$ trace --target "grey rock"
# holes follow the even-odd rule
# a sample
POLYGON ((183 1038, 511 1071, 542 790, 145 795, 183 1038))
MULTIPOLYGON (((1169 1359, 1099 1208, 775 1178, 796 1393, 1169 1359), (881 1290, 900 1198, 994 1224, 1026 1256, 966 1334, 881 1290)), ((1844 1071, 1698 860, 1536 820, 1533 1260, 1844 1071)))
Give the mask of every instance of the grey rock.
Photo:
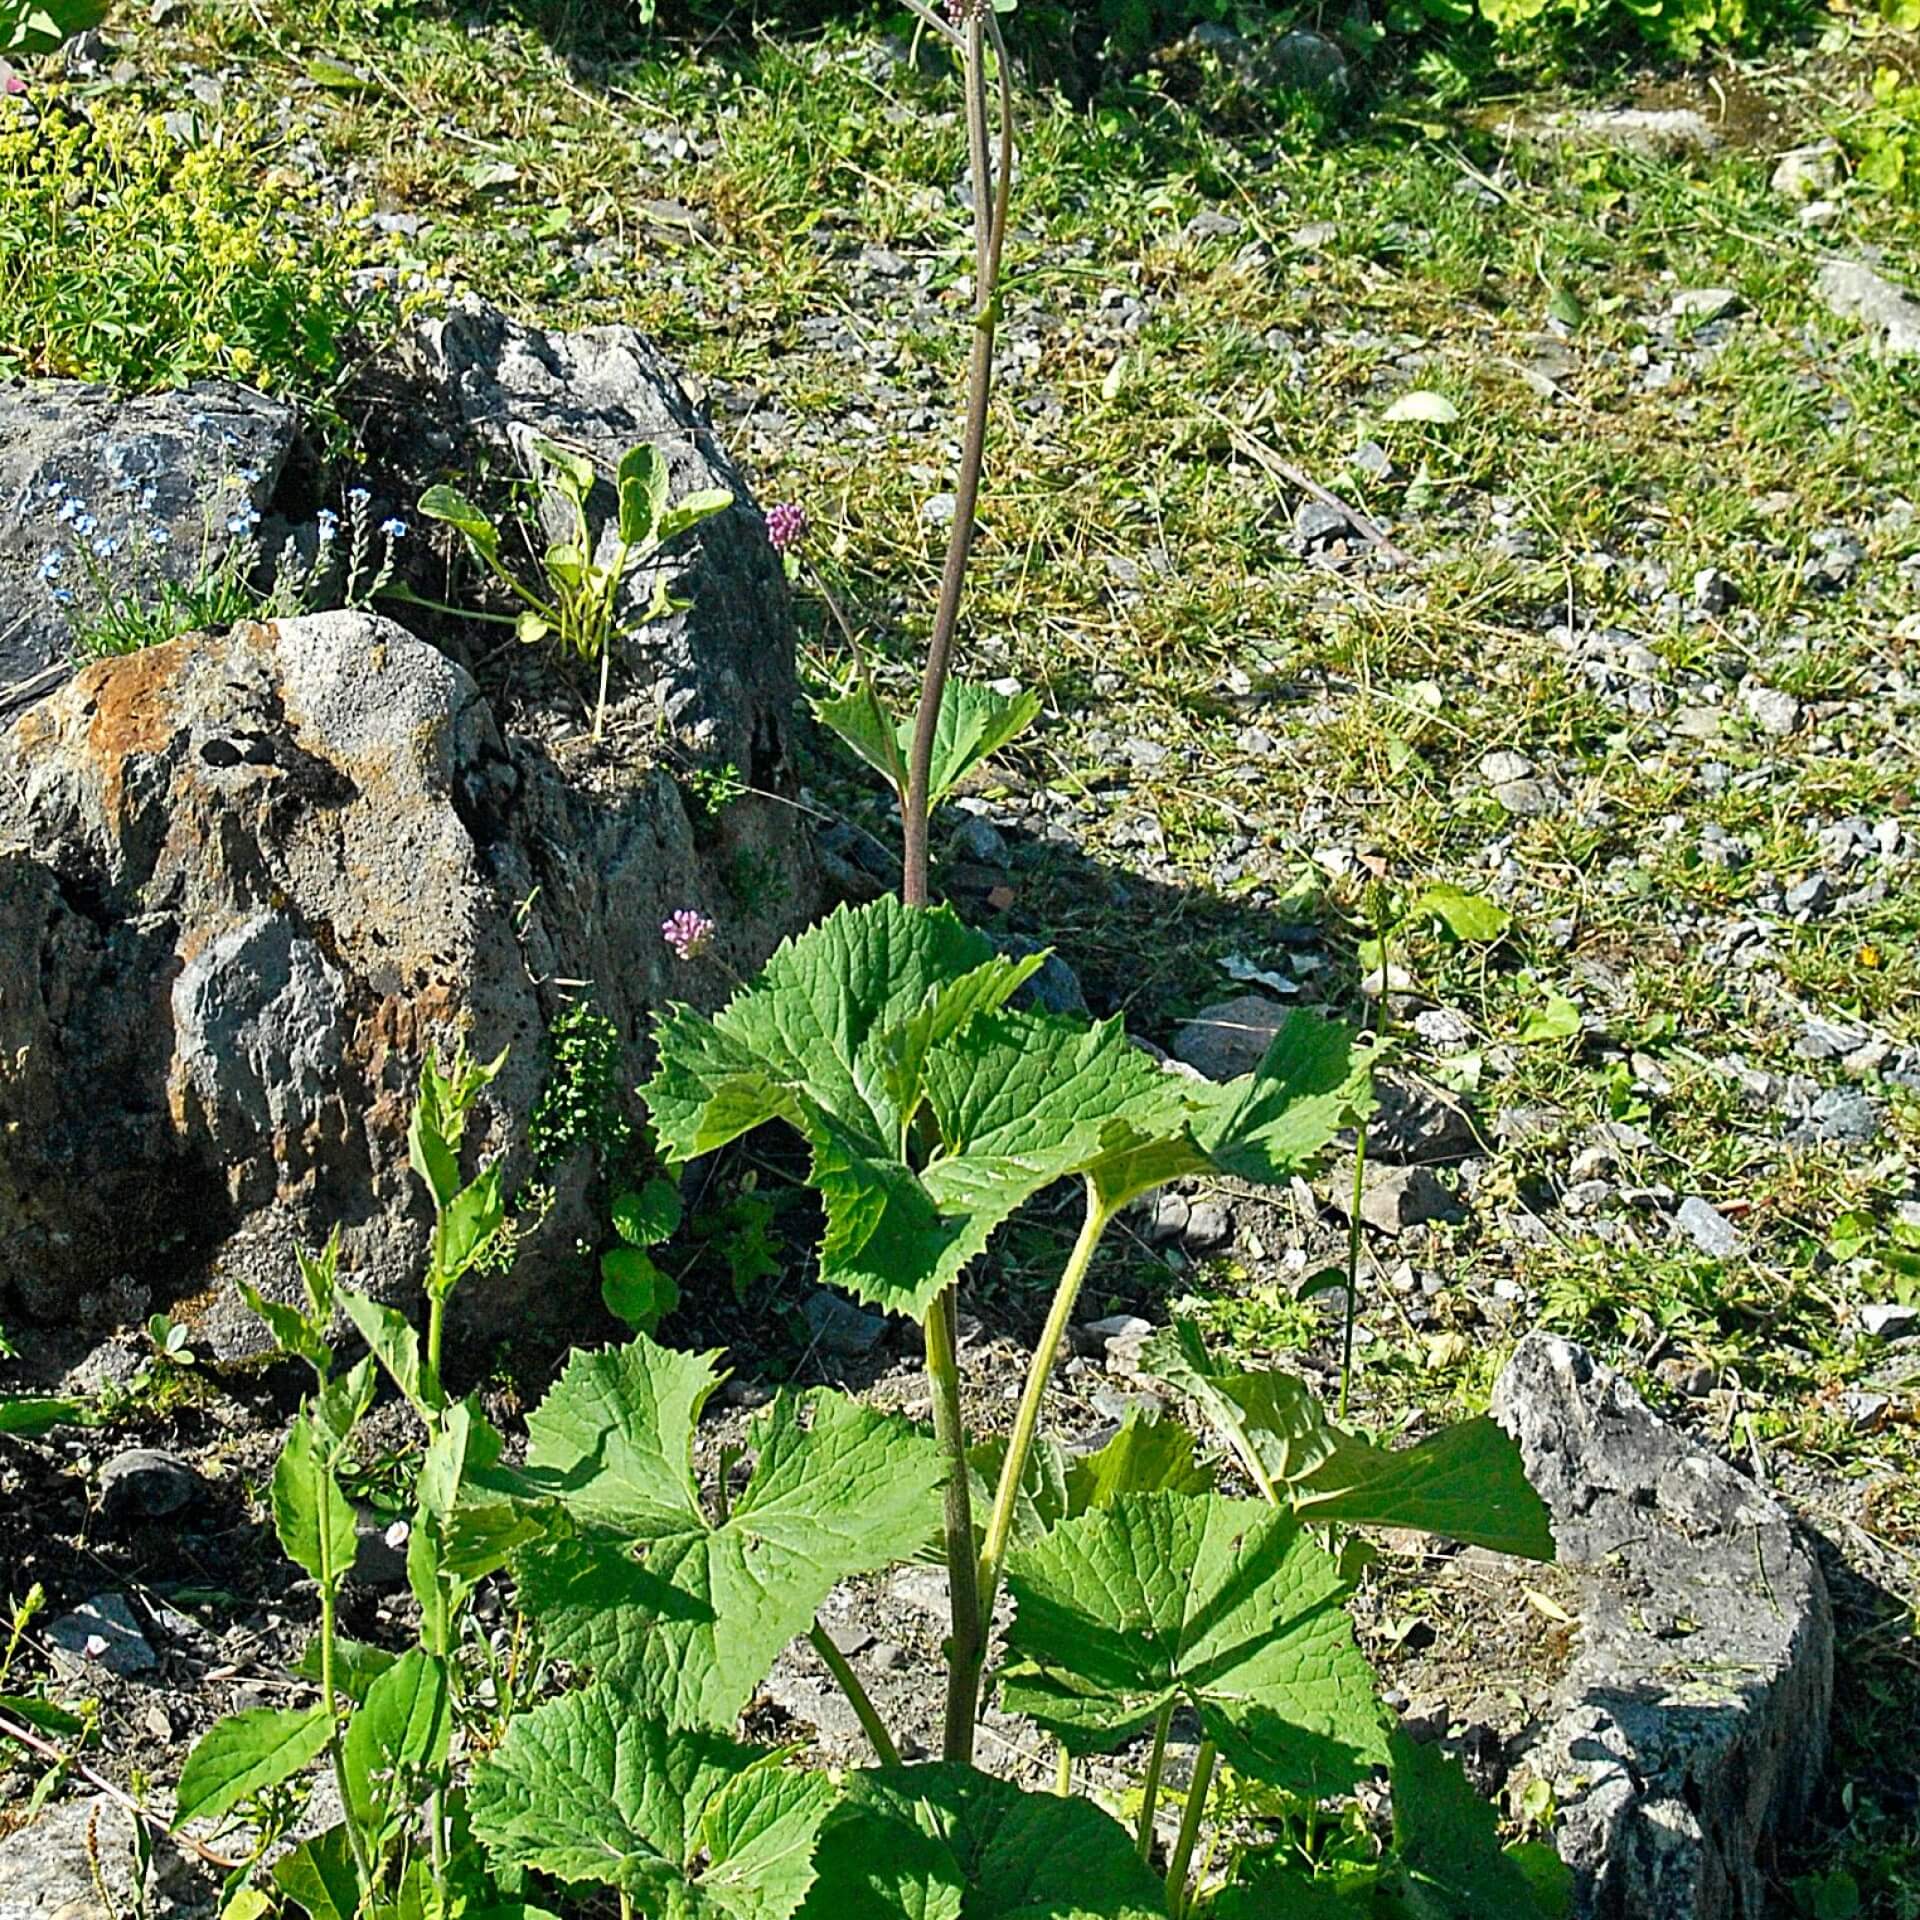
POLYGON ((1724 287, 1682 289, 1673 294, 1669 311, 1675 317, 1705 323, 1727 316, 1740 307, 1742 298, 1736 290, 1724 287))
POLYGON ((1770 177, 1771 192, 1793 204, 1801 205, 1829 194, 1839 184, 1842 162, 1838 146, 1830 141, 1789 150, 1779 156, 1770 177))
POLYGON ((1788 912, 1817 916, 1827 908, 1832 898, 1832 887, 1824 873, 1815 873, 1787 888, 1784 898, 1788 912))
POLYGON ((1217 1250, 1232 1241, 1234 1228, 1232 1211, 1225 1201, 1215 1196, 1195 1202, 1191 1207, 1186 1227, 1181 1237, 1182 1245, 1190 1251, 1203 1253, 1217 1250))
POLYGON ((1338 508, 1314 499, 1306 499, 1295 515, 1294 542, 1301 554, 1315 554, 1351 537, 1353 528, 1349 517, 1338 508))
POLYGON ((1767 1909, 1761 1860, 1807 1811, 1826 1752, 1834 1641, 1827 1590, 1817 1561, 1773 1498, 1659 1420, 1624 1381, 1569 1342, 1535 1333, 1523 1341, 1494 1389, 1493 1414, 1519 1444, 1528 1475, 1550 1509, 1561 1563, 1576 1569, 1580 1587, 1578 1651, 1544 1724, 1531 1733, 1525 1768, 1553 1788, 1561 1812, 1555 1843, 1574 1876, 1578 1920, 1745 1920, 1767 1909))
POLYGON ((991 822, 977 815, 963 813, 951 836, 951 843, 955 851, 964 858, 986 864, 992 864, 1004 859, 1007 851, 1005 838, 991 822))
POLYGON ((1340 97, 1351 89, 1351 74, 1348 59, 1340 46, 1326 35, 1310 29, 1293 28, 1258 46, 1252 58, 1260 80, 1267 85, 1313 95, 1340 97))
POLYGON ((1841 1059, 1855 1052, 1870 1039, 1865 1029, 1807 1014, 1794 1050, 1800 1057, 1810 1060, 1841 1059))
POLYGON ((1445 1164, 1468 1158, 1481 1149, 1475 1123, 1458 1097, 1403 1070, 1383 1069, 1375 1074, 1376 1110, 1367 1123, 1367 1156, 1384 1164, 1445 1164))
POLYGON ((1545 817, 1559 812, 1565 804, 1565 796, 1551 780, 1525 778, 1498 782, 1493 787, 1493 795, 1506 813, 1518 818, 1545 817))
POLYGON ((1144 1228, 1145 1235, 1150 1245, 1163 1245, 1179 1240, 1187 1232, 1193 1207, 1185 1194, 1162 1188, 1143 1203, 1146 1218, 1144 1228))
POLYGON ((1485 753, 1479 763, 1479 771, 1488 782, 1495 785, 1530 778, 1535 772, 1534 763, 1522 754, 1508 749, 1500 749, 1485 753))
POLYGON ((0 1841, 0 1920, 122 1920, 128 1915, 150 1910, 157 1920, 175 1910, 173 1902, 192 1896, 196 1878, 186 1858, 168 1835, 148 1829, 153 1851, 144 1886, 135 1863, 133 1817, 112 1797, 100 1795, 55 1801, 0 1841))
POLYGON ((1208 1006, 1176 1031, 1170 1049, 1173 1058, 1193 1068, 1210 1080, 1225 1081, 1254 1070, 1290 1014, 1287 1007, 1263 995, 1248 994, 1208 1006))
POLYGON ((1704 612, 1716 615, 1729 611, 1739 598, 1736 584, 1726 572, 1716 567, 1708 567, 1696 571, 1692 583, 1693 603, 1704 612))
MULTIPOLYGON (((1017 1008, 1065 1016, 1090 1017, 1090 1011, 1078 974, 1058 953, 1048 950, 1041 968, 1020 987, 1011 1004, 1017 1008)), ((1025 958, 1042 951, 1041 943, 1015 933, 989 933, 989 940, 1000 953, 1012 958, 1025 958)))
POLYGON ((1871 1336, 1889 1342, 1920 1337, 1920 1307, 1897 1304, 1868 1304, 1859 1309, 1862 1328, 1871 1336))
POLYGON ((360 1586, 382 1591, 394 1591, 408 1583, 409 1522, 366 1508, 356 1510, 355 1522, 357 1546, 351 1577, 360 1586))
POLYGON ((886 1317, 867 1312, 823 1287, 809 1296, 801 1310, 813 1342, 824 1351, 846 1357, 861 1357, 872 1352, 887 1335, 886 1317))
POLYGON ((1573 144, 1609 147, 1667 160, 1715 150, 1720 140, 1705 116, 1693 109, 1606 108, 1581 110, 1537 120, 1509 122, 1503 131, 1526 144, 1545 146, 1573 144))
POLYGON ((1801 708, 1799 700, 1789 692, 1750 682, 1740 690, 1740 704, 1762 733, 1775 737, 1784 737, 1791 734, 1799 723, 1801 708))
POLYGON ((224 383, 202 383, 171 393, 125 398, 97 386, 68 382, 33 382, 0 389, 0 720, 54 690, 72 672, 70 619, 99 597, 88 576, 96 569, 110 592, 185 583, 249 538, 276 485, 297 431, 293 411, 282 402, 224 383))
MULTIPOLYGON (((70 1325, 104 1274, 141 1273, 208 1304, 191 1318, 196 1345, 219 1356, 254 1350, 264 1336, 229 1284, 241 1278, 284 1298, 290 1245, 318 1246, 342 1224, 342 1274, 390 1305, 416 1298, 430 1221, 404 1140, 422 1057, 465 1042, 482 1058, 511 1049, 467 1129, 474 1156, 502 1156, 509 1190, 529 1176, 525 1123, 548 1077, 544 1034, 565 1000, 551 980, 592 980, 595 1006, 633 1046, 625 1078, 637 1083, 648 1012, 671 996, 724 994, 724 968, 676 964, 658 936, 661 919, 688 903, 719 909, 727 965, 744 973, 812 909, 815 869, 794 809, 746 797, 728 809, 727 850, 703 851, 669 768, 640 757, 583 766, 536 733, 503 737, 478 687, 460 666, 384 618, 344 612, 196 637, 91 666, 0 735, 0 1104, 0 1278, 29 1318, 70 1325), (729 906, 723 859, 758 859, 789 879, 789 896, 729 906)), ((573 1242, 594 1227, 581 1169, 555 1181, 556 1209, 523 1244, 514 1276, 462 1297, 470 1326, 524 1324, 530 1302, 565 1308, 551 1280, 574 1269, 573 1242)), ((777 789, 784 712, 743 706, 719 730, 754 734, 777 789)), ((768 615, 740 643, 777 652, 784 643, 768 615)), ((735 696, 775 684, 762 664, 734 677, 735 696)))
POLYGON ((76 1609, 52 1621, 44 1631, 56 1665, 69 1676, 79 1676, 94 1664, 123 1679, 155 1671, 160 1663, 125 1595, 109 1592, 95 1595, 76 1609))
POLYGON ((125 1450, 109 1461, 100 1474, 100 1501, 109 1520, 162 1519, 179 1514, 194 1505, 205 1492, 205 1484, 191 1464, 170 1453, 141 1448, 125 1450))
POLYGON ((1690 1196, 1682 1201, 1674 1216, 1676 1228, 1702 1252, 1720 1259, 1730 1258, 1740 1250, 1742 1239, 1738 1230, 1712 1204, 1697 1196, 1690 1196))
POLYGON ((1888 361, 1920 356, 1920 300, 1863 261, 1831 257, 1822 263, 1814 283, 1815 294, 1836 317, 1857 321, 1867 334, 1870 350, 1876 357, 1888 361))
MULTIPOLYGON (((1360 1213, 1364 1223, 1393 1236, 1429 1223, 1458 1221, 1467 1215, 1457 1195, 1424 1166, 1388 1167, 1370 1163, 1364 1169, 1360 1213)), ((1352 1217, 1353 1171, 1351 1163, 1330 1167, 1327 1178, 1331 1203, 1343 1216, 1352 1217)))
POLYGON ((1827 1088, 1817 1096, 1805 1118, 1791 1136, 1800 1143, 1836 1142, 1859 1146, 1871 1144, 1882 1133, 1883 1119, 1881 1105, 1868 1095, 1854 1088, 1827 1088))

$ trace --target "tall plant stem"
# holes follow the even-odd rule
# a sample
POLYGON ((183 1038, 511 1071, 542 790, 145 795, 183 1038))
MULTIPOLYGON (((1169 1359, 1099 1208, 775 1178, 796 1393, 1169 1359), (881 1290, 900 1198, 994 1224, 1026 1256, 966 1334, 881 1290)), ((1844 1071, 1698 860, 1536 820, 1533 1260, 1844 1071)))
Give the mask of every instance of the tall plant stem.
POLYGON ((335 1682, 335 1630, 336 1584, 332 1563, 329 1530, 323 1509, 322 1522, 318 1529, 320 1566, 320 1682, 328 1732, 328 1748, 350 1848, 364 1896, 373 1893, 373 1869, 363 1837, 354 1815, 340 1731, 335 1682))
POLYGON ((930 1307, 924 1327, 927 1372, 930 1383, 936 1439, 947 1459, 944 1536, 949 1576, 951 1623, 943 1746, 945 1761, 971 1763, 978 1678, 982 1662, 984 1633, 975 1552, 969 1466, 957 1360, 957 1311, 951 1286, 930 1307))
POLYGON ((1196 1752, 1192 1777, 1178 1835, 1166 1878, 1166 1902, 1169 1914, 1180 1920, 1188 1908, 1188 1873, 1215 1770, 1216 1748, 1212 1740, 1203 1740, 1196 1752))
POLYGON ((820 1622, 816 1620, 809 1634, 810 1642, 847 1698, 882 1766, 897 1767, 902 1764, 899 1751, 859 1677, 820 1622))
POLYGON ((955 491, 955 511, 932 634, 927 653, 908 764, 908 787, 903 813, 903 901, 911 907, 929 905, 929 801, 931 762, 976 520, 993 376, 994 340, 998 317, 998 285, 1012 175, 1011 85, 1004 50, 994 25, 1000 108, 998 169, 989 162, 986 99, 986 26, 977 13, 966 25, 963 55, 970 161, 976 218, 974 325, 961 463, 955 491))
POLYGON ((1095 1251, 1111 1215, 1088 1180, 1084 1223, 1059 1281, 1045 1327, 1031 1359, 1023 1395, 1018 1408, 982 1548, 977 1578, 978 1628, 972 1644, 972 1663, 964 1671, 956 1658, 950 1674, 949 1710, 953 1699, 951 1680, 962 1683, 969 1725, 976 1711, 985 1641, 1017 1509, 1018 1494, 1032 1450, 1048 1380, 1095 1251))
POLYGON ((1356 1126, 1356 1141, 1345 1278, 1339 1418, 1345 1422, 1348 1412, 1357 1311, 1357 1287, 1363 1231, 1362 1213, 1367 1136, 1366 1124, 1362 1121, 1356 1126))
POLYGON ((1167 1742, 1174 1705, 1170 1700, 1161 1710, 1155 1722, 1153 1740, 1146 1773, 1142 1787, 1142 1800, 1136 1833, 1136 1850, 1143 1863, 1150 1859, 1158 1801, 1163 1776, 1167 1742))

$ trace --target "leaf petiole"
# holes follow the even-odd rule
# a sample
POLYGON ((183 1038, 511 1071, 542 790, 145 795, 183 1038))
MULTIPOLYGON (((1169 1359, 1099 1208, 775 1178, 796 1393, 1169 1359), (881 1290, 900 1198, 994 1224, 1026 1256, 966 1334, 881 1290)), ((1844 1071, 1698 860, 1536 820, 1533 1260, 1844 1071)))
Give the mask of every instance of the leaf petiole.
POLYGON ((1203 1739, 1196 1752, 1193 1771, 1180 1826, 1166 1880, 1166 1903, 1173 1920, 1182 1920, 1189 1908, 1188 1873, 1212 1783, 1216 1760, 1216 1747, 1212 1740, 1203 1739))
POLYGON ((1146 1773, 1142 1787, 1142 1800, 1136 1835, 1136 1849, 1143 1864, 1150 1859, 1158 1800, 1163 1777, 1167 1743, 1174 1704, 1170 1699, 1162 1708, 1155 1722, 1153 1739, 1146 1773))
POLYGON ((881 1764, 888 1767, 899 1767, 902 1763, 900 1752, 855 1670, 833 1642, 823 1625, 816 1619, 808 1639, 848 1699, 881 1764))

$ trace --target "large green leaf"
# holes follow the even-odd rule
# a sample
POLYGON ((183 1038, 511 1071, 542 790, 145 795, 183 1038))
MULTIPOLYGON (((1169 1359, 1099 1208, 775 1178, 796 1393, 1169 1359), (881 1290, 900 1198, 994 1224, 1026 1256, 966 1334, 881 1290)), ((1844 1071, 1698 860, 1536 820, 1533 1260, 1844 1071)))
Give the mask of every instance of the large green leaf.
POLYGON ((1548 1509, 1527 1478, 1517 1445, 1491 1418, 1482 1416, 1444 1428, 1408 1448, 1388 1451, 1329 1427, 1336 1440, 1332 1453, 1289 1488, 1295 1509, 1309 1519, 1418 1529, 1523 1557, 1550 1562, 1556 1553, 1548 1509))
POLYGON ((1003 1677, 1003 1704, 1031 1716, 1076 1752, 1108 1751, 1148 1725, 1168 1702, 1185 1702, 1232 1765, 1252 1777, 1318 1797, 1348 1789, 1387 1756, 1371 1671, 1354 1643, 1336 1562, 1307 1536, 1291 1515, 1256 1502, 1162 1494, 1123 1495, 1113 1506, 1063 1523, 1043 1540, 1010 1556, 1007 1580, 1018 1607, 1008 1649, 1019 1663, 1003 1677))
POLYGON ((43 1434, 62 1424, 87 1422, 91 1415, 84 1402, 65 1398, 29 1396, 25 1397, 0 1397, 0 1435, 31 1437, 43 1434))
POLYGON ((805 1629, 837 1580, 911 1557, 936 1527, 943 1463, 931 1438, 907 1422, 829 1392, 779 1397, 753 1427, 754 1471, 722 1522, 713 1521, 700 1504, 691 1471, 692 1419, 717 1380, 706 1359, 672 1353, 643 1338, 618 1352, 577 1356, 529 1424, 532 1463, 549 1471, 581 1533, 528 1552, 523 1561, 522 1603, 542 1621, 547 1651, 624 1686, 638 1706, 681 1725, 730 1726, 785 1644, 805 1629))
POLYGON ((1210 1920, 1376 1920, 1380 1872, 1373 1866, 1346 1865, 1318 1875, 1303 1867, 1296 1849, 1285 1847, 1268 1852, 1251 1854, 1242 1861, 1234 1879, 1205 1910, 1210 1920))
POLYGON ((324 1703, 296 1709, 251 1708, 216 1723, 195 1745, 180 1773, 173 1826, 195 1818, 218 1819, 255 1795, 295 1775, 325 1749, 330 1732, 324 1703))
POLYGON ((997 1920, 1151 1920, 1166 1913, 1161 1886, 1139 1860, 1129 1834, 1087 1799, 1028 1792, 965 1765, 941 1764, 858 1772, 847 1780, 847 1798, 822 1837, 817 1880, 801 1920, 997 1920))
POLYGON ((513 1720, 500 1747, 476 1766, 469 1800, 472 1825, 495 1866, 538 1870, 563 1881, 612 1887, 634 1897, 642 1913, 666 1920, 789 1920, 812 1885, 814 1841, 836 1795, 828 1776, 788 1771, 779 1752, 749 1747, 715 1731, 679 1731, 640 1713, 610 1688, 596 1687, 562 1697, 513 1720))
POLYGON ((1213 1490, 1214 1473, 1197 1458, 1193 1436, 1175 1420, 1146 1416, 1132 1407, 1119 1431, 1098 1450, 1072 1459, 1066 1474, 1067 1511, 1069 1516, 1110 1507, 1126 1494, 1158 1491, 1202 1496, 1213 1490))
POLYGON ((1383 1904, 1389 1914, 1405 1920, 1543 1920, 1565 1910, 1565 1898, 1545 1897, 1531 1875, 1499 1846, 1497 1813, 1475 1793, 1460 1765, 1438 1747, 1416 1743, 1397 1729, 1391 1738, 1394 1856, 1389 1872, 1390 1896, 1383 1904))
POLYGON ((1366 1070, 1343 1030, 1305 1016, 1281 1032, 1257 1074, 1221 1087, 1169 1076, 1127 1041, 1120 1025, 1008 1010, 1005 1003, 1031 966, 1000 959, 945 911, 914 911, 891 899, 840 912, 777 951, 758 979, 712 1019, 675 1007, 657 1028, 660 1065, 645 1094, 664 1147, 675 1161, 697 1157, 772 1119, 785 1120, 806 1138, 826 1215, 821 1274, 880 1307, 918 1316, 1023 1202, 1058 1179, 1085 1174, 1109 1210, 1176 1175, 1212 1168, 1274 1179, 1319 1147, 1365 1098, 1366 1070))
POLYGON ((272 1878, 281 1891, 297 1902, 311 1920, 359 1920, 361 1904, 358 1875, 345 1825, 333 1826, 289 1851, 272 1868, 272 1878))

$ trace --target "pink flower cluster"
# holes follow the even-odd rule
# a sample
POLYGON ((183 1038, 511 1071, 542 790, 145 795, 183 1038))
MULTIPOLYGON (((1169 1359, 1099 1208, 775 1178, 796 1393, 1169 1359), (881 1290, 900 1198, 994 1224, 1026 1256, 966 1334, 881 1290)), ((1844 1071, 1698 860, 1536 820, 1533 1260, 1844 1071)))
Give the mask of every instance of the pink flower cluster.
POLYGON ((693 909, 683 908, 670 915, 661 925, 662 938, 681 961, 690 961, 700 956, 711 944, 717 930, 713 920, 693 909))
POLYGON ((780 503, 768 510, 765 516, 766 529, 770 543, 777 553, 784 555, 800 543, 807 530, 807 517, 803 508, 795 503, 780 503))

